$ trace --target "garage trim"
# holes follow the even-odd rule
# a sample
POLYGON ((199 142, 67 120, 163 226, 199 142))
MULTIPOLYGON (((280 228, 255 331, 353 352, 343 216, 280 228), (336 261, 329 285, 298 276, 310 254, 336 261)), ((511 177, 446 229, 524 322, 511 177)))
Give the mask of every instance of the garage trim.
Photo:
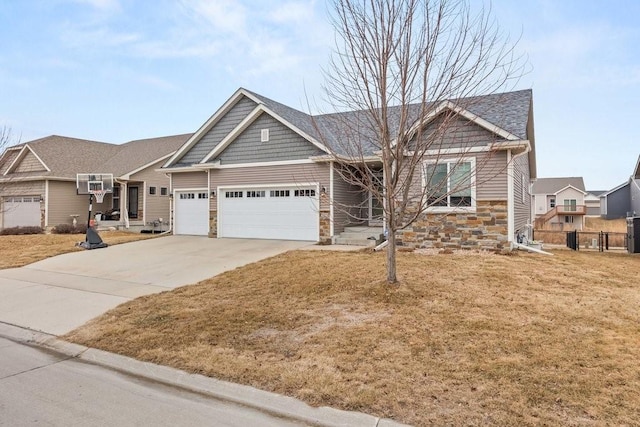
POLYGON ((315 241, 319 241, 320 227, 319 218, 320 220, 320 212, 321 194, 319 182, 294 182, 290 183, 256 184, 246 183, 248 184, 221 185, 216 187, 216 221, 217 235, 220 236, 220 229, 224 226, 222 216, 221 204, 223 199, 224 190, 232 190, 241 189, 245 190, 260 189, 294 188, 308 188, 310 187, 315 190, 317 203, 317 214, 315 224, 315 241))
MULTIPOLYGON (((207 193, 207 198, 206 221, 209 225, 210 198, 210 193, 207 187, 198 187, 196 188, 186 188, 174 189, 172 193, 172 213, 173 233, 175 236, 177 227, 176 212, 176 206, 178 202, 180 193, 191 193, 189 192, 198 193, 207 193)), ((208 229, 208 224, 206 228, 208 229)))

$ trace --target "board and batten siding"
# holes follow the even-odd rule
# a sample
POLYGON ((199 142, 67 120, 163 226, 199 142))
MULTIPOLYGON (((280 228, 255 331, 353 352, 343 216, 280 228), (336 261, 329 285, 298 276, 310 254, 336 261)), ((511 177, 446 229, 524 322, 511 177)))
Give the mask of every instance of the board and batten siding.
POLYGON ((527 154, 517 157, 513 160, 514 186, 514 232, 527 232, 527 224, 532 224, 531 211, 530 177, 529 166, 529 158, 527 154))
MULTIPOLYGON (((72 224, 73 218, 71 215, 78 215, 77 219, 78 223, 83 224, 87 222, 89 203, 89 195, 76 195, 76 182, 54 181, 49 181, 49 187, 47 204, 48 208, 48 213, 47 226, 52 227, 61 224, 72 224)), ((102 204, 98 203, 94 199, 92 207, 92 214, 110 209, 111 205, 109 200, 104 200, 102 204)))
MULTIPOLYGON (((222 187, 231 187, 264 186, 283 184, 300 185, 310 183, 318 183, 320 192, 323 186, 328 190, 330 181, 329 172, 330 168, 328 163, 309 163, 305 164, 283 165, 274 166, 270 165, 261 166, 257 164, 250 167, 245 167, 218 169, 212 169, 210 176, 212 190, 222 187)), ((320 210, 330 210, 328 197, 320 197, 321 203, 320 210)), ((217 210, 217 199, 218 195, 216 190, 216 195, 210 198, 210 210, 217 210)))
POLYGON ((640 216, 640 179, 636 178, 632 178, 630 182, 630 194, 631 204, 630 208, 633 213, 632 215, 636 216, 640 216))
POLYGON ((356 224, 361 224, 368 220, 368 193, 342 179, 337 169, 340 166, 335 166, 333 179, 334 183, 333 193, 334 195, 334 216, 333 220, 334 226, 334 236, 344 231, 345 226, 356 224))
POLYGON ((189 165, 198 163, 226 136, 258 105, 255 102, 244 95, 221 117, 218 120, 208 132, 179 160, 178 164, 183 165, 189 165))
POLYGON ((31 151, 27 151, 26 155, 24 157, 17 166, 14 171, 16 173, 24 173, 31 172, 46 171, 46 169, 43 165, 31 151))
POLYGON ((201 172, 180 172, 172 173, 172 191, 178 191, 182 189, 207 188, 208 181, 207 178, 207 174, 206 170, 201 172))
MULTIPOLYGON (((169 191, 170 179, 163 173, 154 171, 161 167, 164 160, 156 163, 135 174, 130 177, 130 181, 140 181, 145 183, 144 190, 141 185, 139 192, 139 201, 143 201, 144 205, 143 210, 144 221, 147 222, 155 221, 161 218, 166 222, 169 217, 171 200, 169 196, 169 191), (167 195, 161 196, 161 187, 167 188, 167 195), (156 187, 156 194, 150 194, 150 187, 156 187), (144 192, 144 201, 142 196, 144 192)), ((206 174, 202 173, 202 175, 205 175, 204 179, 206 184, 206 174)))
POLYGON ((219 160, 221 165, 245 163, 307 159, 311 156, 326 154, 297 133, 266 113, 262 113, 236 138, 214 160, 219 160), (268 141, 261 142, 261 130, 267 130, 269 134, 268 141))

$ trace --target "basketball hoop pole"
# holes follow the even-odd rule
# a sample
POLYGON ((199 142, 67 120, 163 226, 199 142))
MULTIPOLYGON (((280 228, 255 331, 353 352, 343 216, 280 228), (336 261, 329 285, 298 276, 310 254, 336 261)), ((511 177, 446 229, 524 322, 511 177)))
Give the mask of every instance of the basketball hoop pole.
MULTIPOLYGON (((88 213, 87 228, 88 230, 91 226, 91 222, 92 206, 93 194, 89 194, 89 208, 88 213)), ((86 239, 85 241, 87 241, 86 239)), ((86 238, 87 240, 87 237, 86 238)))

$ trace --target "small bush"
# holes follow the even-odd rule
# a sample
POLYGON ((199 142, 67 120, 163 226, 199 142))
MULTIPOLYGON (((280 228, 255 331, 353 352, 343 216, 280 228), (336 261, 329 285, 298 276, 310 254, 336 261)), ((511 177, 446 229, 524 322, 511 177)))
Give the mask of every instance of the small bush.
POLYGON ((87 229, 86 224, 77 224, 75 227, 71 224, 58 224, 52 229, 52 233, 57 234, 85 234, 87 229))
POLYGON ((21 235, 42 234, 44 230, 40 227, 34 226, 27 226, 25 227, 15 227, 7 228, 0 230, 0 235, 21 235))

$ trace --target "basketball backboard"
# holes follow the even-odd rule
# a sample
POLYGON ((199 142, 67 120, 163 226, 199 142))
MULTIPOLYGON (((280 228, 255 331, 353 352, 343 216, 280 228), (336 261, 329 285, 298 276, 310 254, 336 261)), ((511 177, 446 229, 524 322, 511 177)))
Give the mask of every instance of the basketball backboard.
POLYGON ((113 190, 113 174, 101 173, 79 173, 77 176, 77 195, 86 195, 93 194, 97 191, 101 191, 105 193, 111 193, 113 190))

